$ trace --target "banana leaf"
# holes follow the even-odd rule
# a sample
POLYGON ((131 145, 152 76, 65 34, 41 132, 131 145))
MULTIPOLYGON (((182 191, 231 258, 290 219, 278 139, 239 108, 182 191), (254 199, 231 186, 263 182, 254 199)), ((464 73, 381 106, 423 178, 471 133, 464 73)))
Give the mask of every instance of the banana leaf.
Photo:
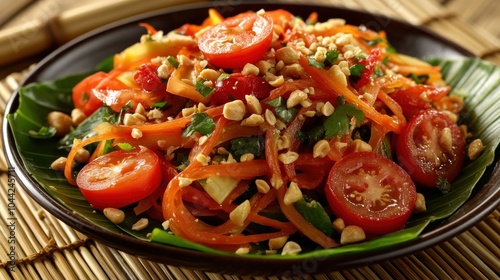
MULTIPOLYGON (((318 250, 312 243, 302 254, 291 256, 269 255, 271 256, 249 255, 245 257, 286 258, 300 258, 354 255, 359 253, 387 248, 416 239, 431 223, 449 217, 469 199, 484 172, 495 160, 495 153, 500 141, 500 110, 491 104, 500 104, 500 68, 482 60, 473 58, 454 60, 431 60, 433 64, 441 66, 444 78, 452 88, 452 93, 463 96, 465 101, 465 110, 461 120, 477 138, 481 138, 486 148, 477 160, 467 163, 460 175, 452 185, 451 191, 445 194, 437 191, 426 193, 427 213, 412 216, 404 229, 364 242, 331 249, 318 250)), ((161 229, 159 223, 153 223, 141 231, 131 231, 131 226, 141 217, 135 217, 131 208, 125 209, 127 218, 119 227, 108 221, 101 212, 93 210, 76 187, 68 184, 62 174, 49 168, 50 164, 59 156, 65 156, 67 150, 63 149, 56 139, 34 139, 27 134, 30 129, 36 131, 46 124, 43 120, 50 111, 57 110, 67 112, 72 109, 71 94, 71 87, 87 75, 83 74, 64 78, 54 81, 28 85, 19 90, 20 105, 15 113, 7 115, 8 122, 13 133, 16 145, 27 173, 35 179, 46 192, 61 204, 90 222, 110 231, 131 235, 145 241, 149 241, 206 252, 220 254, 228 254, 197 244, 183 240, 161 229)))

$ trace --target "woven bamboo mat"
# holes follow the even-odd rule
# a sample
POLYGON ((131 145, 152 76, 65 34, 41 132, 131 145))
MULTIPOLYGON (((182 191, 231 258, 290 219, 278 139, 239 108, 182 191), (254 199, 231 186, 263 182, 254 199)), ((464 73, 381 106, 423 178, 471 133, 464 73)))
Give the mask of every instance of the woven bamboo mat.
MULTIPOLYGON (((7 238, 0 238, 0 279, 248 279, 229 275, 222 275, 185 269, 152 262, 115 250, 85 236, 58 220, 34 202, 20 186, 16 185, 15 208, 16 227, 15 232, 16 245, 15 272, 10 271, 11 266, 9 237, 11 233, 8 223, 10 218, 8 197, 9 183, 14 174, 8 167, 4 155, 0 151, 0 196, 6 199, 0 199, 0 217, 4 222, 0 224, 0 234, 7 238)), ((367 266, 343 270, 311 277, 315 279, 500 279, 500 209, 497 209, 482 221, 465 232, 440 244, 408 256, 367 266)), ((318 2, 381 13, 391 17, 406 20, 414 24, 424 26, 462 45, 478 56, 500 65, 500 36, 497 0, 476 0, 472 3, 467 0, 432 0, 410 1, 377 0, 371 1, 311 0, 311 2, 318 2)), ((29 69, 7 75, 0 83, 0 113, 3 114, 6 103, 10 96, 29 69)), ((68 37, 75 36, 79 34, 67 32, 68 37)), ((65 2, 61 0, 53 0, 52 2, 65 2)), ((280 279, 276 277, 268 279, 280 279)))

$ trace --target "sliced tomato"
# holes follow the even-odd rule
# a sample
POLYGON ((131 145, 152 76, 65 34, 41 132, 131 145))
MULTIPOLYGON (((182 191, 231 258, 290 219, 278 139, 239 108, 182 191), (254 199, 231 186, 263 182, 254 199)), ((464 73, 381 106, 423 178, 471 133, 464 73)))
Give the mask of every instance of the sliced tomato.
POLYGON ((427 109, 420 112, 413 117, 396 140, 396 150, 398 162, 410 175, 414 181, 424 186, 431 187, 435 187, 439 178, 444 179, 451 183, 459 173, 461 169, 464 157, 464 139, 457 125, 444 113, 435 109, 427 109))
POLYGON ((252 95, 256 97, 260 100, 270 96, 270 91, 274 89, 270 84, 261 77, 256 75, 244 75, 240 73, 233 73, 228 77, 217 81, 214 92, 211 96, 211 102, 218 104, 223 104, 233 100, 245 100, 245 95, 252 95))
POLYGON ((416 199, 416 188, 409 175, 394 162, 380 155, 370 152, 355 152, 344 157, 335 163, 330 172, 326 184, 325 192, 329 205, 336 216, 342 218, 347 225, 356 225, 362 228, 368 234, 386 234, 403 228, 413 210, 416 199))
POLYGON ((103 209, 107 207, 119 208, 129 205, 142 199, 153 193, 160 185, 162 178, 162 172, 161 163, 156 153, 144 147, 138 147, 131 151, 126 151, 120 150, 109 153, 95 159, 84 166, 77 176, 76 182, 83 195, 92 206, 97 209, 103 209))
POLYGON ((402 107, 403 113, 407 121, 421 110, 425 109, 432 108, 431 102, 435 102, 447 95, 451 88, 447 86, 443 87, 437 87, 426 85, 417 85, 412 87, 396 90, 389 95, 402 107))
POLYGON ((137 85, 142 89, 150 92, 155 90, 160 89, 164 91, 166 90, 166 84, 162 82, 158 76, 157 71, 158 67, 148 63, 140 65, 137 71, 134 75, 134 79, 137 85))
POLYGON ((91 115, 93 112, 103 105, 103 102, 99 99, 93 94, 92 89, 96 87, 108 74, 101 72, 97 72, 87 77, 81 81, 73 88, 72 95, 72 99, 75 107, 81 110, 87 116, 91 115))
POLYGON ((198 41, 199 48, 208 61, 215 66, 223 68, 241 68, 246 64, 258 61, 268 49, 271 44, 273 32, 273 21, 271 17, 265 14, 261 15, 254 13, 246 13, 243 15, 239 15, 229 18, 205 31, 200 37, 198 41))

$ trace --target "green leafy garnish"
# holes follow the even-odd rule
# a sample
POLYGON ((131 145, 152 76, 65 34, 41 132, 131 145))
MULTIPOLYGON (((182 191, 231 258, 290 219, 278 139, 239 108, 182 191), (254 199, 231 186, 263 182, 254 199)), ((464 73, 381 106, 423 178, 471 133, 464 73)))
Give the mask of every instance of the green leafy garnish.
POLYGON ((274 107, 275 112, 281 120, 288 124, 290 122, 294 119, 298 112, 298 109, 294 108, 287 108, 286 103, 286 102, 282 97, 278 97, 278 98, 271 100, 265 103, 267 104, 274 107))
POLYGON ((215 128, 215 123, 213 119, 208 115, 205 113, 197 113, 193 115, 191 123, 182 131, 182 137, 188 137, 192 135, 193 133, 198 132, 202 134, 203 135, 207 135, 211 133, 212 133, 215 128))
POLYGON ((329 51, 326 52, 326 57, 324 62, 326 66, 327 65, 330 66, 334 64, 338 58, 340 54, 340 52, 336 49, 329 51))
POLYGON ((364 69, 367 68, 364 65, 360 64, 354 64, 350 68, 349 67, 351 76, 354 76, 359 77, 364 69))
POLYGON ((364 38, 362 39, 366 42, 368 46, 372 46, 372 47, 377 45, 379 43, 384 41, 385 40, 381 38, 377 38, 372 40, 364 39, 364 38))
POLYGON ((172 66, 177 69, 179 67, 179 63, 176 58, 172 56, 168 56, 167 59, 167 60, 171 66, 172 64, 172 66))
POLYGON ((117 143, 116 146, 122 150, 127 151, 131 151, 135 149, 137 147, 134 147, 134 146, 130 144, 125 142, 120 142, 122 143, 117 143))
POLYGON ((332 235, 334 230, 333 229, 332 222, 329 216, 320 203, 304 195, 303 198, 296 202, 292 204, 300 214, 310 223, 315 227, 324 233, 328 236, 332 235))
POLYGON ((439 177, 436 183, 436 186, 441 193, 446 194, 450 192, 451 186, 451 185, 446 178, 443 178, 439 177))
POLYGON ((56 135, 57 130, 53 127, 49 127, 43 126, 37 131, 30 130, 29 133, 29 135, 34 138, 40 139, 44 139, 51 138, 56 135))
POLYGON ((356 105, 350 104, 343 104, 335 108, 333 114, 328 117, 323 124, 325 129, 325 137, 328 139, 341 135, 348 133, 350 128, 351 117, 356 117, 356 126, 360 125, 364 118, 364 114, 362 110, 358 109, 356 105))
POLYGON ((206 79, 202 79, 204 78, 201 79, 197 81, 195 87, 198 92, 205 97, 207 97, 215 91, 215 88, 209 87, 205 85, 206 79))
POLYGON ((233 139, 230 142, 231 145, 230 150, 231 154, 237 159, 238 159, 243 155, 248 153, 253 154, 256 159, 262 156, 264 152, 264 141, 263 137, 259 136, 252 136, 250 137, 241 137, 233 139))
POLYGON ((325 66, 326 65, 322 62, 317 61, 313 56, 310 56, 308 57, 309 65, 317 68, 324 68, 325 66))
POLYGON ((424 74, 425 75, 416 75, 413 73, 411 73, 407 76, 410 78, 417 84, 426 84, 429 78, 429 76, 424 74))
POLYGON ((160 109, 166 106, 167 104, 167 102, 165 101, 161 102, 158 102, 153 105, 153 108, 160 109))

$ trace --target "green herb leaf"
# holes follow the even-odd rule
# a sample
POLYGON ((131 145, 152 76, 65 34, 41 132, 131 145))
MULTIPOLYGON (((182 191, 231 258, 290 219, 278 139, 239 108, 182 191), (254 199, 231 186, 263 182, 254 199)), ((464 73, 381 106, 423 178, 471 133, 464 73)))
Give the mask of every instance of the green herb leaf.
POLYGON ((320 203, 308 197, 304 196, 302 197, 304 198, 292 204, 295 208, 308 222, 328 236, 331 236, 334 232, 331 219, 320 203))
POLYGON ((319 68, 324 68, 325 66, 326 65, 322 62, 318 62, 313 56, 309 56, 308 59, 310 67, 311 66, 319 68))
POLYGON ((212 88, 205 85, 206 79, 201 79, 196 82, 196 86, 195 87, 198 92, 205 97, 207 97, 215 91, 215 88, 212 88))
POLYGON ((169 63, 170 64, 175 68, 177 69, 179 67, 179 63, 176 58, 172 56, 168 56, 167 59, 167 60, 169 63))
POLYGON ((135 149, 137 147, 135 147, 130 144, 125 142, 120 142, 122 143, 117 143, 116 146, 122 150, 127 151, 131 151, 135 149))
POLYGON ((360 64, 354 64, 350 68, 349 67, 351 76, 354 76, 359 77, 364 69, 367 68, 364 65, 360 64))
POLYGON ((351 104, 344 104, 337 107, 333 113, 324 121, 325 137, 328 139, 341 135, 348 133, 350 128, 350 123, 351 117, 356 117, 356 125, 359 126, 364 118, 364 114, 362 110, 358 109, 355 105, 351 104))
POLYGON ((208 115, 205 113, 197 113, 193 115, 191 123, 182 131, 182 137, 188 137, 192 135, 193 133, 198 132, 202 134, 203 135, 207 135, 211 133, 212 133, 215 128, 215 123, 213 119, 208 115))
POLYGON ((377 45, 379 43, 384 41, 385 40, 381 38, 377 38, 372 40, 368 40, 363 38, 363 39, 367 44, 368 46, 372 46, 372 47, 377 45))
POLYGON ((248 153, 253 154, 256 159, 262 156, 264 152, 264 141, 263 137, 257 136, 253 136, 251 137, 241 137, 233 139, 230 142, 231 145, 230 150, 231 154, 237 159, 238 159, 243 155, 248 153))
POLYGON ((273 107, 277 107, 284 104, 283 98, 282 97, 278 97, 278 98, 271 100, 270 100, 266 102, 265 103, 273 107))
POLYGON ((165 101, 161 102, 159 102, 154 104, 153 107, 154 108, 160 109, 166 106, 167 104, 167 102, 165 101))
POLYGON ((332 66, 337 60, 340 54, 340 52, 336 49, 329 51, 326 52, 326 56, 325 61, 324 60, 325 65, 332 66))
POLYGON ((298 112, 298 109, 294 108, 287 108, 285 100, 281 97, 278 97, 278 98, 271 100, 265 103, 271 106, 275 107, 275 112, 281 120, 285 122, 286 123, 288 123, 294 119, 298 112))
POLYGON ((41 139, 46 139, 54 137, 57 131, 54 127, 49 127, 43 126, 37 131, 30 130, 29 133, 29 135, 34 138, 41 139))

